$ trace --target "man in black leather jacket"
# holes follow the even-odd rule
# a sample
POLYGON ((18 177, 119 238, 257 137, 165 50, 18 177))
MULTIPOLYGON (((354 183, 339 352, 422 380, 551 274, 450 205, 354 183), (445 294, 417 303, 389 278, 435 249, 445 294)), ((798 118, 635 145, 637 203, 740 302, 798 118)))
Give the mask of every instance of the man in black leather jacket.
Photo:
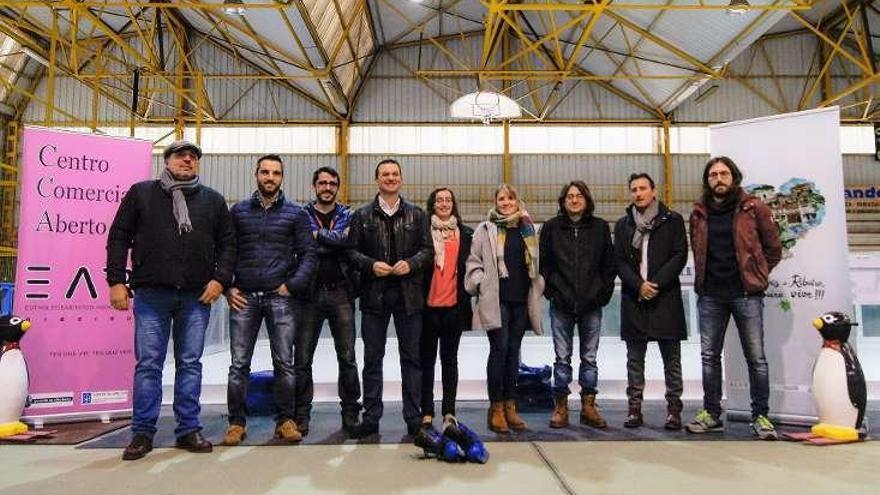
POLYGON ((374 200, 358 209, 352 218, 350 235, 355 249, 351 257, 364 277, 360 308, 362 313, 361 330, 364 346, 363 388, 364 410, 361 426, 355 436, 362 437, 378 432, 378 426, 382 413, 383 362, 389 319, 393 315, 398 341, 402 381, 403 413, 410 434, 417 433, 421 422, 420 402, 421 372, 419 357, 419 339, 422 328, 422 310, 424 306, 423 272, 432 259, 433 249, 427 218, 423 210, 405 200, 399 193, 402 183, 401 165, 393 159, 385 159, 377 164, 375 178, 379 190, 374 200))

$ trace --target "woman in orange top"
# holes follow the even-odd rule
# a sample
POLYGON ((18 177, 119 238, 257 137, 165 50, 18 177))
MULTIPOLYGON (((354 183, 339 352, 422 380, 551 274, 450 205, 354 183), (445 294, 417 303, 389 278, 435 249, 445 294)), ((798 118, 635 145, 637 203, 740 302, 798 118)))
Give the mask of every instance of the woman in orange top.
POLYGON ((465 263, 470 252, 473 229, 462 223, 453 191, 441 186, 430 193, 427 203, 427 211, 430 216, 431 233, 434 249, 433 269, 425 270, 426 276, 427 300, 421 342, 422 382, 422 404, 423 422, 430 425, 435 414, 433 393, 435 364, 439 345, 443 390, 441 411, 444 418, 455 415, 455 404, 458 382, 458 362, 457 358, 462 331, 471 329, 471 297, 464 289, 465 263))

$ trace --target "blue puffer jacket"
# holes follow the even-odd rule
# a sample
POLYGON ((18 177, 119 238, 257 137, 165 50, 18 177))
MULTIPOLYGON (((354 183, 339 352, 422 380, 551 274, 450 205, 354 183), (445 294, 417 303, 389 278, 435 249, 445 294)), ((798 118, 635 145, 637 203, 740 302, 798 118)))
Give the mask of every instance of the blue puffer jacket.
POLYGON ((251 199, 239 202, 232 207, 231 212, 237 240, 237 256, 233 286, 245 291, 273 291, 283 283, 293 295, 306 291, 317 267, 317 256, 308 216, 301 206, 285 199, 282 192, 269 209, 264 209, 260 202, 259 192, 255 192, 251 199))
MULTIPOLYGON (((318 220, 315 208, 315 202, 311 201, 304 207, 309 216, 311 229, 316 240, 319 265, 322 258, 336 258, 342 272, 346 289, 350 298, 354 299, 359 296, 360 282, 360 276, 356 266, 349 262, 350 253, 353 248, 353 244, 349 236, 350 220, 354 212, 347 206, 337 203, 334 210, 331 228, 323 228, 318 220)), ((312 279, 309 290, 301 298, 311 301, 317 293, 316 283, 318 278, 317 274, 312 279)))

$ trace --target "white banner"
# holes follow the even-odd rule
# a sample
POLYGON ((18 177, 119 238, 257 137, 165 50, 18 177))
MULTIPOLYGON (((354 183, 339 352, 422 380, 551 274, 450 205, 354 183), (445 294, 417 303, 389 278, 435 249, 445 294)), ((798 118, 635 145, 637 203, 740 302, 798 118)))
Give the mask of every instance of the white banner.
MULTIPOLYGON (((836 310, 851 314, 853 306, 848 264, 848 253, 838 107, 787 114, 719 125, 710 127, 711 156, 728 155, 742 170, 744 187, 771 207, 783 242, 783 260, 772 272, 765 300, 764 339, 770 374, 770 415, 789 422, 812 422, 816 416, 811 390, 813 362, 821 346, 821 339, 810 322, 825 311, 836 310)), ((750 401, 748 371, 735 326, 732 322, 727 331, 724 352, 724 370, 728 417, 734 419, 750 418, 750 401)))

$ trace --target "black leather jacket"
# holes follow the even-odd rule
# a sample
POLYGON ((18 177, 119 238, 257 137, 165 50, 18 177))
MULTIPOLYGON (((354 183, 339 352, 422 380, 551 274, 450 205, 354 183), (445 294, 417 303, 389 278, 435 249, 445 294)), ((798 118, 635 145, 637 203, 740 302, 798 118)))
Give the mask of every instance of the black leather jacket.
POLYGON ((375 199, 357 210, 351 220, 350 237, 354 247, 350 257, 362 274, 362 292, 360 300, 361 311, 372 312, 383 312, 383 294, 385 287, 390 280, 399 279, 407 314, 412 314, 422 310, 425 303, 423 282, 425 269, 432 263, 433 249, 427 217, 422 209, 400 197, 400 206, 391 219, 390 225, 384 220, 386 216, 379 205, 378 194, 375 199), (391 239, 393 234, 395 243, 394 249, 398 254, 398 259, 407 261, 410 266, 410 273, 402 277, 392 276, 377 278, 373 272, 373 264, 379 260, 393 265, 391 239))

